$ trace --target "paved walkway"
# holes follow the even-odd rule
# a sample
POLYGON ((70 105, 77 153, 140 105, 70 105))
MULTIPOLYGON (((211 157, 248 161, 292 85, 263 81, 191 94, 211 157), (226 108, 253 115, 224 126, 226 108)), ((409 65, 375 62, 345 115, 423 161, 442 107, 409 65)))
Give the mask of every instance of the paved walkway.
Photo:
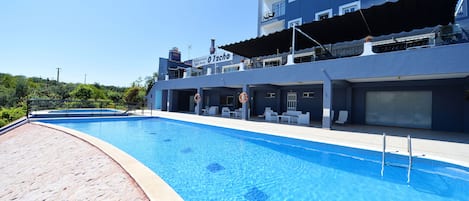
POLYGON ((78 139, 59 131, 32 124, 26 124, 0 136, 0 200, 127 200, 148 200, 140 189, 121 167, 106 155, 94 147, 78 139))
POLYGON ((258 119, 254 121, 248 121, 237 119, 208 116, 199 116, 192 114, 158 111, 143 111, 139 110, 135 113, 141 115, 149 115, 199 123, 218 126, 263 133, 300 139, 328 143, 365 149, 378 151, 382 151, 383 139, 382 134, 384 131, 387 135, 387 152, 392 152, 407 155, 407 139, 406 137, 409 133, 412 137, 412 148, 414 156, 439 160, 457 164, 464 166, 469 167, 469 134, 465 133, 439 132, 420 129, 411 129, 388 127, 354 125, 334 126, 332 130, 328 130, 316 127, 291 125, 275 123, 265 122, 258 119))

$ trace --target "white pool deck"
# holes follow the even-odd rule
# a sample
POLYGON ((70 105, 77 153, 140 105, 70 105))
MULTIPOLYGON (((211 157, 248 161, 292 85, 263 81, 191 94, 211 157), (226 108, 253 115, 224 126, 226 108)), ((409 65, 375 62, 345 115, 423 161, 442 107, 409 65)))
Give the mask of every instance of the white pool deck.
POLYGON ((134 112, 135 114, 149 116, 153 116, 217 126, 281 136, 345 146, 378 151, 382 152, 383 146, 383 141, 382 132, 386 133, 386 152, 392 152, 405 155, 408 155, 407 146, 407 135, 411 135, 412 139, 412 153, 414 157, 428 158, 458 164, 469 168, 469 134, 465 133, 443 132, 420 129, 411 129, 391 127, 356 125, 333 125, 331 130, 311 126, 303 126, 284 124, 265 122, 260 119, 248 120, 244 120, 214 116, 201 116, 193 114, 159 111, 139 110, 134 112))

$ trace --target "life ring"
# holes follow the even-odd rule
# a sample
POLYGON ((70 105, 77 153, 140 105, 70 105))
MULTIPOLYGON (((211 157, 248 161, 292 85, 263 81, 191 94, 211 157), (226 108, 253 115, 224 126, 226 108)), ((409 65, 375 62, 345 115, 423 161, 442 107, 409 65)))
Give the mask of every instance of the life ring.
POLYGON ((201 101, 201 97, 199 93, 196 93, 194 96, 194 100, 197 104, 198 103, 201 101))
POLYGON ((246 103, 248 101, 249 97, 247 93, 246 92, 242 92, 239 96, 239 101, 242 103, 246 103))

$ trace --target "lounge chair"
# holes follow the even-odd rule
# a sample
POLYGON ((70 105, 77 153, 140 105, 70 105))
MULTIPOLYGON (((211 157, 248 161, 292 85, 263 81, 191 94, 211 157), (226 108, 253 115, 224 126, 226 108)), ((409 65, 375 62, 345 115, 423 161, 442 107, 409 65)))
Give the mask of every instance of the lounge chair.
POLYGON ((224 117, 230 117, 231 116, 230 113, 230 109, 227 107, 223 107, 221 112, 221 116, 224 117))
POLYGON ((339 111, 339 116, 337 121, 334 121, 336 122, 334 123, 343 124, 347 121, 348 115, 348 111, 344 111, 343 110, 339 111))

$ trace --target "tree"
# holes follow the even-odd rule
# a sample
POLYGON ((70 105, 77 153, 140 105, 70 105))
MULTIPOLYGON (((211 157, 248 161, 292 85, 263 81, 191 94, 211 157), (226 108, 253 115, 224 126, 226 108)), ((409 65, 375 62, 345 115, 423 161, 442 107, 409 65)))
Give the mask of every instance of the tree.
POLYGON ((91 98, 93 94, 93 88, 91 86, 87 85, 81 84, 73 90, 70 94, 72 97, 77 98, 81 100, 87 100, 91 98))
POLYGON ((125 92, 124 99, 127 104, 134 104, 140 102, 142 101, 140 100, 139 99, 139 94, 140 88, 138 87, 131 87, 125 92))
POLYGON ((154 72, 152 76, 149 76, 145 77, 146 90, 146 94, 148 94, 155 83, 155 79, 156 81, 158 77, 158 73, 156 72, 154 72))
POLYGON ((27 79, 23 76, 20 76, 16 78, 16 83, 15 94, 17 101, 22 101, 26 99, 28 94, 28 83, 27 79))
POLYGON ((120 93, 113 91, 108 91, 107 93, 107 97, 111 100, 116 104, 120 102, 122 99, 123 98, 122 93, 120 93))

